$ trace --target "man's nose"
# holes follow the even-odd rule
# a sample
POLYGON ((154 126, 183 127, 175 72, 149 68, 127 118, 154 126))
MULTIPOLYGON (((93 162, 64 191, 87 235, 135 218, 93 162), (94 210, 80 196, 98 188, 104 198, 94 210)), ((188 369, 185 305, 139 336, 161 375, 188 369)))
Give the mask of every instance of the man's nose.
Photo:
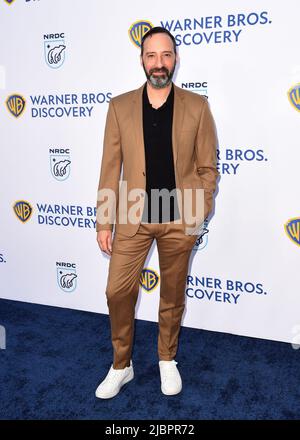
POLYGON ((157 62, 157 68, 162 68, 163 66, 162 58, 158 57, 157 62))

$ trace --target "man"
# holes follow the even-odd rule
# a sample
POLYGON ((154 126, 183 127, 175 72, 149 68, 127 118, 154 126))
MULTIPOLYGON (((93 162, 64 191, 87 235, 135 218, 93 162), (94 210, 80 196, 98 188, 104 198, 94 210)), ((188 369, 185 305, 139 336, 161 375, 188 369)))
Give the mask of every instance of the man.
POLYGON ((138 296, 140 275, 147 255, 155 237, 158 250, 161 281, 160 290, 158 353, 162 393, 173 396, 182 390, 182 382, 175 359, 182 316, 185 306, 185 290, 189 258, 194 245, 200 233, 203 222, 212 209, 216 180, 219 174, 216 168, 216 133, 213 118, 206 98, 176 86, 172 80, 178 58, 175 40, 169 31, 161 27, 155 27, 148 31, 142 39, 140 61, 146 74, 147 82, 137 89, 112 98, 109 104, 106 122, 97 204, 97 240, 101 250, 111 257, 106 289, 107 303, 109 310, 114 358, 108 374, 95 391, 98 398, 110 398, 118 394, 122 386, 134 378, 131 355, 136 301, 138 296), (115 235, 112 241, 112 230, 115 222, 115 235), (123 164, 123 179, 119 182, 123 164), (156 196, 161 191, 165 197, 156 196))

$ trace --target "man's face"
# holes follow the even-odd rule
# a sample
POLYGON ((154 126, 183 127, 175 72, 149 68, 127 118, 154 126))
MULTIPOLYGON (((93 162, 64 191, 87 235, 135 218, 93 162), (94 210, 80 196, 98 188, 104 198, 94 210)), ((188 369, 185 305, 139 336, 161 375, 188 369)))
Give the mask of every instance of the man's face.
POLYGON ((146 39, 144 43, 143 57, 140 57, 141 65, 143 66, 147 79, 154 88, 160 89, 168 86, 171 82, 175 69, 177 58, 174 53, 173 43, 170 37, 162 32, 157 34, 154 34, 146 39))

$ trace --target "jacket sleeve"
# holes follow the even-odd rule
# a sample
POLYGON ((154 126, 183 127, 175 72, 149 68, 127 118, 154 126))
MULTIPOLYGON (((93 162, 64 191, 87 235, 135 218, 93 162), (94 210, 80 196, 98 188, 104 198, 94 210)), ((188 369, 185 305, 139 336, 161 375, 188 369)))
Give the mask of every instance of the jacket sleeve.
POLYGON ((97 195, 96 231, 105 230, 113 230, 113 226, 115 221, 116 209, 118 205, 119 191, 119 184, 122 162, 121 139, 120 132, 115 110, 113 99, 110 99, 106 120, 104 135, 102 159, 97 195), (109 197, 103 197, 104 193, 110 193, 109 197))
POLYGON ((197 172, 201 180, 201 186, 204 190, 205 209, 204 210, 204 220, 211 211, 213 206, 213 194, 215 190, 217 178, 220 174, 217 169, 217 158, 216 149, 218 144, 215 123, 207 100, 205 97, 196 138, 195 151, 195 155, 197 170, 197 172))

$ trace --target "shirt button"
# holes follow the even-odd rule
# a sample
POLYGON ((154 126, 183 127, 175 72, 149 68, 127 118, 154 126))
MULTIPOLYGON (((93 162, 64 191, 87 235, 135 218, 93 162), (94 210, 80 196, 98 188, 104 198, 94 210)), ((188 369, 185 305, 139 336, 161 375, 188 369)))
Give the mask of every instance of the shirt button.
POLYGON ((157 123, 153 123, 153 126, 156 127, 157 125, 157 123))

